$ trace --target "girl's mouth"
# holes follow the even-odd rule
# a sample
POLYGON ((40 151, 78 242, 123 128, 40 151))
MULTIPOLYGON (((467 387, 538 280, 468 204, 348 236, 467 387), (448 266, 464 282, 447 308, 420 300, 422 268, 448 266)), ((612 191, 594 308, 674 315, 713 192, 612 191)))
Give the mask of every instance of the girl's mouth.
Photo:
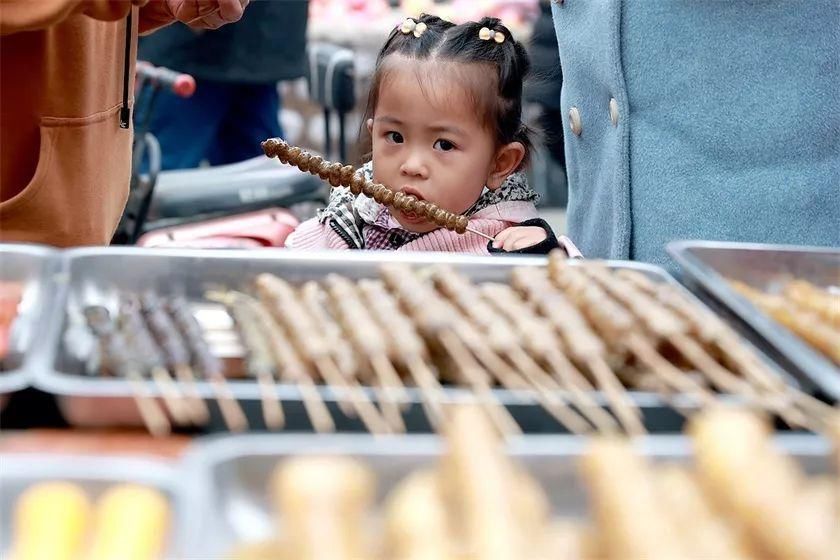
MULTIPOLYGON (((425 221, 425 217, 418 214, 416 212, 400 211, 400 213, 405 221, 412 224, 418 224, 425 221)), ((411 195, 421 201, 425 200, 421 193, 413 187, 406 185, 401 190, 401 192, 407 195, 411 195)))

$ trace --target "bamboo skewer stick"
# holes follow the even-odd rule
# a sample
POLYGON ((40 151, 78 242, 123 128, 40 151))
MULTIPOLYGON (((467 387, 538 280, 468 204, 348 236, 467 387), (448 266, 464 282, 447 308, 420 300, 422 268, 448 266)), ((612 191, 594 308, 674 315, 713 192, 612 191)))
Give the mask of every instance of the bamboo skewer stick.
MULTIPOLYGON (((511 285, 522 293, 526 301, 552 326, 562 343, 572 357, 588 367, 599 380, 598 384, 610 403, 619 403, 625 415, 625 429, 632 424, 636 429, 641 428, 633 418, 640 419, 640 415, 632 413, 632 403, 625 407, 626 396, 623 388, 602 358, 606 350, 601 340, 592 332, 579 312, 551 283, 545 271, 534 268, 519 268, 512 272, 511 285)), ((615 431, 616 423, 587 393, 594 388, 570 359, 558 348, 546 355, 546 359, 564 388, 569 391, 577 406, 586 414, 588 419, 603 433, 615 431)))
MULTIPOLYGON (((329 296, 316 281, 311 281, 304 284, 298 291, 301 298, 301 303, 319 329, 327 344, 333 361, 340 371, 348 386, 358 378, 359 370, 359 362, 353 347, 344 335, 340 326, 327 309, 329 296)), ((343 414, 353 417, 357 415, 354 407, 350 401, 345 399, 339 399, 338 405, 343 414)))
POLYGON ((402 363, 421 392, 421 404, 433 428, 438 428, 443 420, 441 404, 446 399, 443 390, 437 378, 426 363, 428 350, 411 321, 403 313, 392 294, 386 290, 381 281, 361 280, 358 284, 359 291, 372 315, 387 338, 389 355, 393 363, 402 363))
POLYGON ((262 302, 254 300, 253 309, 262 327, 267 334, 276 363, 278 367, 277 371, 281 381, 287 381, 296 385, 300 393, 304 408, 315 431, 319 433, 335 431, 335 425, 327 407, 317 390, 310 374, 306 371, 306 367, 280 326, 262 302))
MULTIPOLYGON (((524 371, 530 371, 533 379, 557 390, 571 390, 571 399, 590 413, 594 412, 594 420, 584 413, 587 420, 594 426, 601 428, 608 426, 615 428, 615 424, 594 402, 572 383, 564 383, 569 377, 561 377, 559 383, 546 373, 542 369, 531 357, 532 355, 545 363, 555 364, 566 376, 574 367, 559 351, 560 341, 555 338, 553 328, 548 320, 537 317, 512 287, 505 284, 484 284, 480 289, 485 300, 511 322, 518 334, 521 346, 517 346, 514 354, 519 355, 517 362, 524 371), (528 348, 528 353, 524 352, 522 347, 528 348)), ((566 424, 572 431, 587 432, 592 431, 577 413, 570 409, 563 413, 571 424, 566 424)))
POLYGON ((626 345, 645 366, 658 375, 670 386, 676 390, 697 398, 706 405, 714 402, 714 397, 701 385, 682 372, 659 354, 656 348, 658 341, 670 341, 674 336, 685 333, 688 327, 685 322, 654 300, 612 274, 605 266, 591 266, 582 267, 582 273, 599 284, 606 293, 628 309, 637 317, 652 336, 653 341, 636 331, 629 333, 629 338, 625 338, 626 345))
POLYGON ((650 287, 646 287, 644 281, 627 274, 623 275, 611 274, 602 267, 587 267, 587 273, 594 278, 617 299, 632 309, 645 323, 648 329, 656 336, 667 341, 683 355, 692 365, 721 390, 744 396, 749 401, 778 414, 792 426, 804 426, 809 424, 808 419, 788 403, 772 396, 759 395, 750 385, 724 368, 711 357, 702 346, 689 336, 692 328, 689 322, 681 317, 652 293, 650 287))
POLYGON ((280 380, 287 380, 297 386, 306 412, 315 431, 320 433, 335 431, 335 425, 326 405, 318 393, 312 380, 303 363, 280 326, 271 315, 262 302, 253 299, 252 308, 261 326, 266 333, 269 340, 280 380))
POLYGON ((261 319, 256 300, 241 292, 230 291, 226 293, 211 292, 205 295, 207 299, 224 304, 232 315, 246 349, 246 366, 251 377, 256 379, 260 393, 261 405, 264 423, 268 429, 281 429, 285 424, 285 415, 277 395, 274 377, 276 366, 268 330, 261 319))
POLYGON ((408 396, 400 378, 388 357, 387 339, 364 304, 355 285, 349 279, 333 274, 326 276, 325 283, 339 321, 359 354, 365 357, 372 368, 379 387, 376 392, 384 414, 393 429, 400 432, 405 430, 399 403, 408 401, 408 396))
POLYGON ((168 435, 172 430, 168 419, 156 400, 149 393, 145 385, 145 381, 139 371, 139 363, 132 355, 123 335, 117 331, 107 309, 99 306, 86 308, 84 312, 88 326, 98 339, 100 354, 101 366, 103 370, 108 370, 127 379, 132 389, 132 395, 141 417, 149 433, 157 437, 168 435))
POLYGON ((453 330, 447 329, 439 332, 437 336, 444 347, 458 366, 458 372, 473 389, 478 399, 485 404, 483 408, 501 433, 506 436, 521 434, 521 430, 505 408, 496 401, 490 386, 487 382, 487 375, 460 340, 453 330))
POLYGON ((301 354, 311 361, 318 373, 325 382, 343 391, 363 422, 371 433, 388 433, 388 427, 362 388, 358 384, 358 380, 345 378, 331 356, 328 341, 323 337, 324 327, 318 324, 319 317, 314 316, 299 302, 296 292, 285 282, 271 275, 263 274, 258 277, 256 282, 259 293, 274 319, 283 324, 295 342, 301 354))
POLYGON ((142 375, 135 369, 130 368, 126 370, 125 377, 131 385, 134 399, 147 430, 154 436, 159 437, 168 436, 171 432, 171 427, 166 415, 159 406, 146 387, 142 375))
POLYGON ((482 366, 478 363, 463 342, 462 337, 474 337, 473 328, 468 321, 464 320, 451 304, 437 295, 434 289, 420 281, 408 267, 397 265, 386 265, 381 270, 381 276, 386 285, 392 290, 403 307, 414 320, 421 335, 432 345, 439 344, 453 361, 458 369, 457 373, 472 387, 488 414, 504 434, 522 433, 519 427, 507 411, 498 401, 492 393, 489 376, 482 366))
POLYGON ((152 379, 160 390, 164 402, 170 414, 177 424, 182 425, 186 425, 192 423, 192 419, 182 395, 179 390, 170 372, 161 366, 154 366, 149 370, 152 379))
POLYGON ((191 360, 200 374, 208 380, 215 396, 224 422, 228 429, 233 432, 245 431, 248 427, 247 419, 241 407, 233 395, 224 373, 221 361, 212 353, 199 324, 185 300, 179 297, 169 298, 167 304, 168 310, 176 326, 183 337, 191 355, 191 360))
POLYGON ((139 297, 140 310, 144 318, 148 329, 158 346, 170 371, 174 372, 176 379, 181 383, 185 390, 185 406, 194 425, 205 425, 209 419, 209 411, 203 400, 198 393, 190 363, 190 354, 182 337, 172 319, 165 309, 160 299, 152 292, 147 292, 139 297))
POLYGON ((136 355, 150 375, 160 391, 165 405, 176 424, 185 425, 191 423, 191 418, 181 394, 176 385, 170 373, 164 366, 165 361, 160 349, 149 331, 141 312, 139 302, 135 296, 124 296, 121 302, 118 319, 119 326, 129 345, 133 347, 136 355))
POLYGON ((550 279, 576 303, 580 310, 563 299, 558 298, 552 303, 562 305, 570 318, 569 326, 564 327, 558 320, 559 314, 552 314, 554 324, 564 337, 568 347, 576 352, 576 358, 585 365, 595 380, 596 384, 604 393, 615 415, 627 432, 632 435, 636 435, 645 433, 641 412, 630 399, 621 383, 606 361, 606 348, 602 340, 590 329, 584 316, 604 334, 613 340, 621 341, 625 333, 633 331, 634 321, 629 314, 589 282, 570 271, 572 267, 559 259, 551 258, 549 262, 550 279))

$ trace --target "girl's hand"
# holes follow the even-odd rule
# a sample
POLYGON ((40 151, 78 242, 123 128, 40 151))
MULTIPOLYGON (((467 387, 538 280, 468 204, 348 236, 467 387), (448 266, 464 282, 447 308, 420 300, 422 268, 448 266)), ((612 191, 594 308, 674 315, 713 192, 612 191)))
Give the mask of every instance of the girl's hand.
POLYGON ((548 236, 545 228, 534 226, 513 226, 504 230, 496 236, 493 242, 493 247, 497 249, 501 249, 505 251, 515 251, 536 245, 546 240, 548 236))

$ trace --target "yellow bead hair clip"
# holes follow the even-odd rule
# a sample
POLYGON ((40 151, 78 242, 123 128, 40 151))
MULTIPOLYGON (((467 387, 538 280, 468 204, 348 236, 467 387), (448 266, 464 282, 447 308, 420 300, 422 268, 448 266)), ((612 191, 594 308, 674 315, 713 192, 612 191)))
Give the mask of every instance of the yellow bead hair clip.
POLYGON ((416 22, 410 18, 406 18, 400 27, 400 31, 404 34, 412 33, 417 38, 419 38, 427 28, 426 24, 422 22, 416 22))
POLYGON ((500 44, 505 41, 505 36, 502 32, 498 31, 493 31, 486 27, 482 27, 479 32, 479 39, 488 41, 492 38, 496 43, 500 44))

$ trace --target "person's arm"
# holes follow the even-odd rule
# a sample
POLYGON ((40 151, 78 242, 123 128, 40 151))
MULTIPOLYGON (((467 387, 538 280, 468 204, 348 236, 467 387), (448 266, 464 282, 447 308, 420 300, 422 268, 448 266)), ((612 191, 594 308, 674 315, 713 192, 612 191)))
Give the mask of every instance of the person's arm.
POLYGON ((83 14, 95 19, 105 21, 117 21, 126 17, 132 6, 145 4, 150 0, 0 0, 0 35, 6 35, 14 33, 44 29, 56 24, 73 15, 83 14))
POLYGON ((238 21, 250 0, 0 0, 0 35, 44 29, 56 24, 73 15, 82 14, 101 21, 116 21, 126 18, 132 6, 140 6, 139 19, 139 30, 142 35, 177 21, 184 23, 195 29, 215 29, 227 23, 238 21))
POLYGON ((226 24, 238 21, 242 17, 244 10, 251 0, 143 0, 144 6, 140 11, 139 28, 140 34, 148 34, 160 28, 175 22, 181 22, 194 29, 216 29, 226 24))

